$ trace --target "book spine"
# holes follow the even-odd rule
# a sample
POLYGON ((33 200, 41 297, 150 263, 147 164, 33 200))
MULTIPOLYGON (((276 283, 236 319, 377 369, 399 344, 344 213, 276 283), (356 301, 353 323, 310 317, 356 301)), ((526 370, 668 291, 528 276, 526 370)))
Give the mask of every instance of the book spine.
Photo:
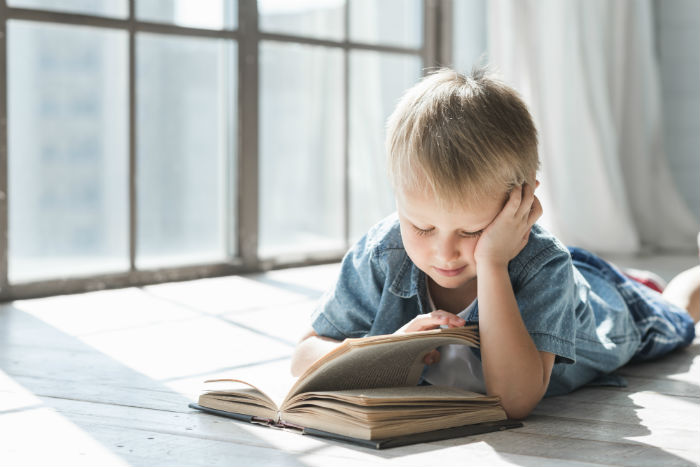
POLYGON ((251 417, 251 423, 282 429, 292 430, 298 432, 304 432, 304 427, 294 424, 286 422, 280 418, 281 414, 279 411, 275 419, 258 417, 251 417))
POLYGON ((267 426, 275 426, 277 425, 277 421, 273 419, 269 418, 257 417, 253 416, 250 420, 251 423, 267 426))
POLYGON ((304 432, 305 428, 301 426, 290 423, 284 421, 280 421, 277 426, 283 429, 287 429, 300 432, 304 432))

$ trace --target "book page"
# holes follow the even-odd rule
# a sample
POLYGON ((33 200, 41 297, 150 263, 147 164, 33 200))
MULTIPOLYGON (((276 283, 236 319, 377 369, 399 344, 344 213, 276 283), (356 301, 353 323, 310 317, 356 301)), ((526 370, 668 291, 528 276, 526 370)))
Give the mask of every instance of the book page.
POLYGON ((411 405, 391 405, 371 406, 357 405, 347 402, 329 399, 319 399, 313 398, 301 403, 295 404, 282 414, 282 418, 287 421, 292 414, 322 414, 335 413, 336 417, 341 417, 354 423, 367 424, 373 424, 382 423, 389 424, 403 421, 416 422, 431 418, 447 416, 457 414, 464 414, 487 413, 490 418, 496 412, 503 420, 506 416, 502 408, 495 403, 487 404, 473 404, 467 401, 461 403, 457 402, 441 403, 426 403, 411 405))
POLYGON ((348 339, 340 346, 316 362, 299 379, 289 392, 287 400, 303 392, 403 386, 416 386, 424 367, 423 358, 430 351, 442 345, 459 344, 476 346, 478 342, 474 328, 464 328, 442 329, 397 335, 377 336, 359 339, 348 339))
POLYGON ((459 406, 472 405, 476 406, 491 405, 497 405, 500 401, 499 396, 488 396, 454 387, 438 386, 404 386, 402 387, 387 387, 364 389, 351 389, 332 391, 307 392, 297 395, 288 401, 287 406, 313 399, 328 399, 348 402, 366 407, 376 406, 411 405, 427 404, 445 406, 459 406))
POLYGON ((264 392, 254 385, 252 383, 236 379, 216 379, 205 381, 202 396, 210 396, 206 399, 216 399, 222 401, 229 400, 264 407, 276 412, 281 402, 284 398, 284 391, 290 386, 286 385, 272 385, 270 388, 266 387, 267 392, 264 392))
POLYGON ((500 406, 494 405, 467 407, 416 406, 378 407, 361 407, 336 401, 323 401, 319 404, 314 403, 302 404, 284 413, 283 417, 285 421, 301 426, 322 430, 363 439, 379 439, 442 429, 476 423, 504 420, 508 417, 500 406))
POLYGON ((236 395, 219 395, 212 393, 206 393, 199 396, 198 403, 200 406, 232 413, 252 416, 272 420, 278 420, 278 411, 259 404, 255 401, 241 399, 236 395))

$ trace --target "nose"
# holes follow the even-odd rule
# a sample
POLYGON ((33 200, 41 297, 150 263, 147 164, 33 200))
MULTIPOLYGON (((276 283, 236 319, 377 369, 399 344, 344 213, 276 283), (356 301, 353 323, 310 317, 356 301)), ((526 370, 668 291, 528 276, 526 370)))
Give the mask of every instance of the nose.
POLYGON ((458 260, 460 256, 460 252, 457 239, 453 236, 448 236, 450 237, 438 239, 436 246, 436 256, 439 261, 443 263, 444 266, 450 266, 452 262, 458 260))

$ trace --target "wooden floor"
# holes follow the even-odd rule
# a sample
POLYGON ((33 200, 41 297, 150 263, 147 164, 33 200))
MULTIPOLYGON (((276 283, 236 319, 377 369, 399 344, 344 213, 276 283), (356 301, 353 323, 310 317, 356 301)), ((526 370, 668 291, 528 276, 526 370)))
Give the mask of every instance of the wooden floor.
POLYGON ((283 384, 287 380, 289 356, 317 298, 336 276, 337 264, 241 277, 230 277, 16 302, 0 306, 0 465, 180 465, 184 466, 227 465, 341 466, 346 465, 510 465, 551 466, 574 465, 676 466, 700 464, 700 338, 690 347, 653 363, 624 367, 620 372, 629 382, 628 388, 586 388, 566 396, 544 400, 520 429, 378 452, 226 420, 192 411, 186 405, 196 398, 203 379, 221 375, 253 378, 265 385, 283 384))

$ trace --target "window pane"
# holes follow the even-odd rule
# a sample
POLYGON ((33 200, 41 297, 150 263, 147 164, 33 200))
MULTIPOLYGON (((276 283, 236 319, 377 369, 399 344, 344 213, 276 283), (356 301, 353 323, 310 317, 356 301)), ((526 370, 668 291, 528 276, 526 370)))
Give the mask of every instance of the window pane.
POLYGON ((352 51, 350 57, 350 129, 349 140, 350 162, 350 229, 351 241, 361 237, 371 225, 395 210, 394 200, 387 177, 384 144, 386 120, 393 111, 402 92, 420 79, 422 62, 419 56, 389 54, 370 51, 352 51))
POLYGON ((8 60, 9 276, 11 282, 116 271, 128 269, 128 174, 127 83, 128 77, 127 32, 19 21, 8 21, 8 60))
POLYGON ((128 17, 128 0, 8 0, 7 5, 11 7, 16 7, 38 9, 85 14, 123 18, 128 17))
POLYGON ((289 34, 322 39, 343 40, 345 36, 344 30, 345 8, 345 0, 307 0, 301 1, 279 0, 258 0, 258 6, 260 22, 260 29, 265 32, 289 34))
POLYGON ((343 248, 343 175, 342 171, 344 106, 343 101, 343 50, 301 45, 263 42, 261 46, 260 169, 260 253, 265 256, 284 251, 307 251, 343 248))
POLYGON ((235 43, 218 39, 184 38, 146 34, 138 34, 137 39, 137 166, 138 219, 137 264, 140 268, 177 264, 224 261, 232 250, 233 202, 234 141, 236 72, 235 67, 235 43))
POLYGON ((232 29, 237 27, 237 0, 136 0, 136 17, 140 20, 174 24, 182 26, 212 29, 232 29))
POLYGON ((420 0, 349 0, 350 20, 350 41, 355 42, 400 46, 418 48, 422 46, 423 40, 423 16, 422 9, 424 3, 420 0))

